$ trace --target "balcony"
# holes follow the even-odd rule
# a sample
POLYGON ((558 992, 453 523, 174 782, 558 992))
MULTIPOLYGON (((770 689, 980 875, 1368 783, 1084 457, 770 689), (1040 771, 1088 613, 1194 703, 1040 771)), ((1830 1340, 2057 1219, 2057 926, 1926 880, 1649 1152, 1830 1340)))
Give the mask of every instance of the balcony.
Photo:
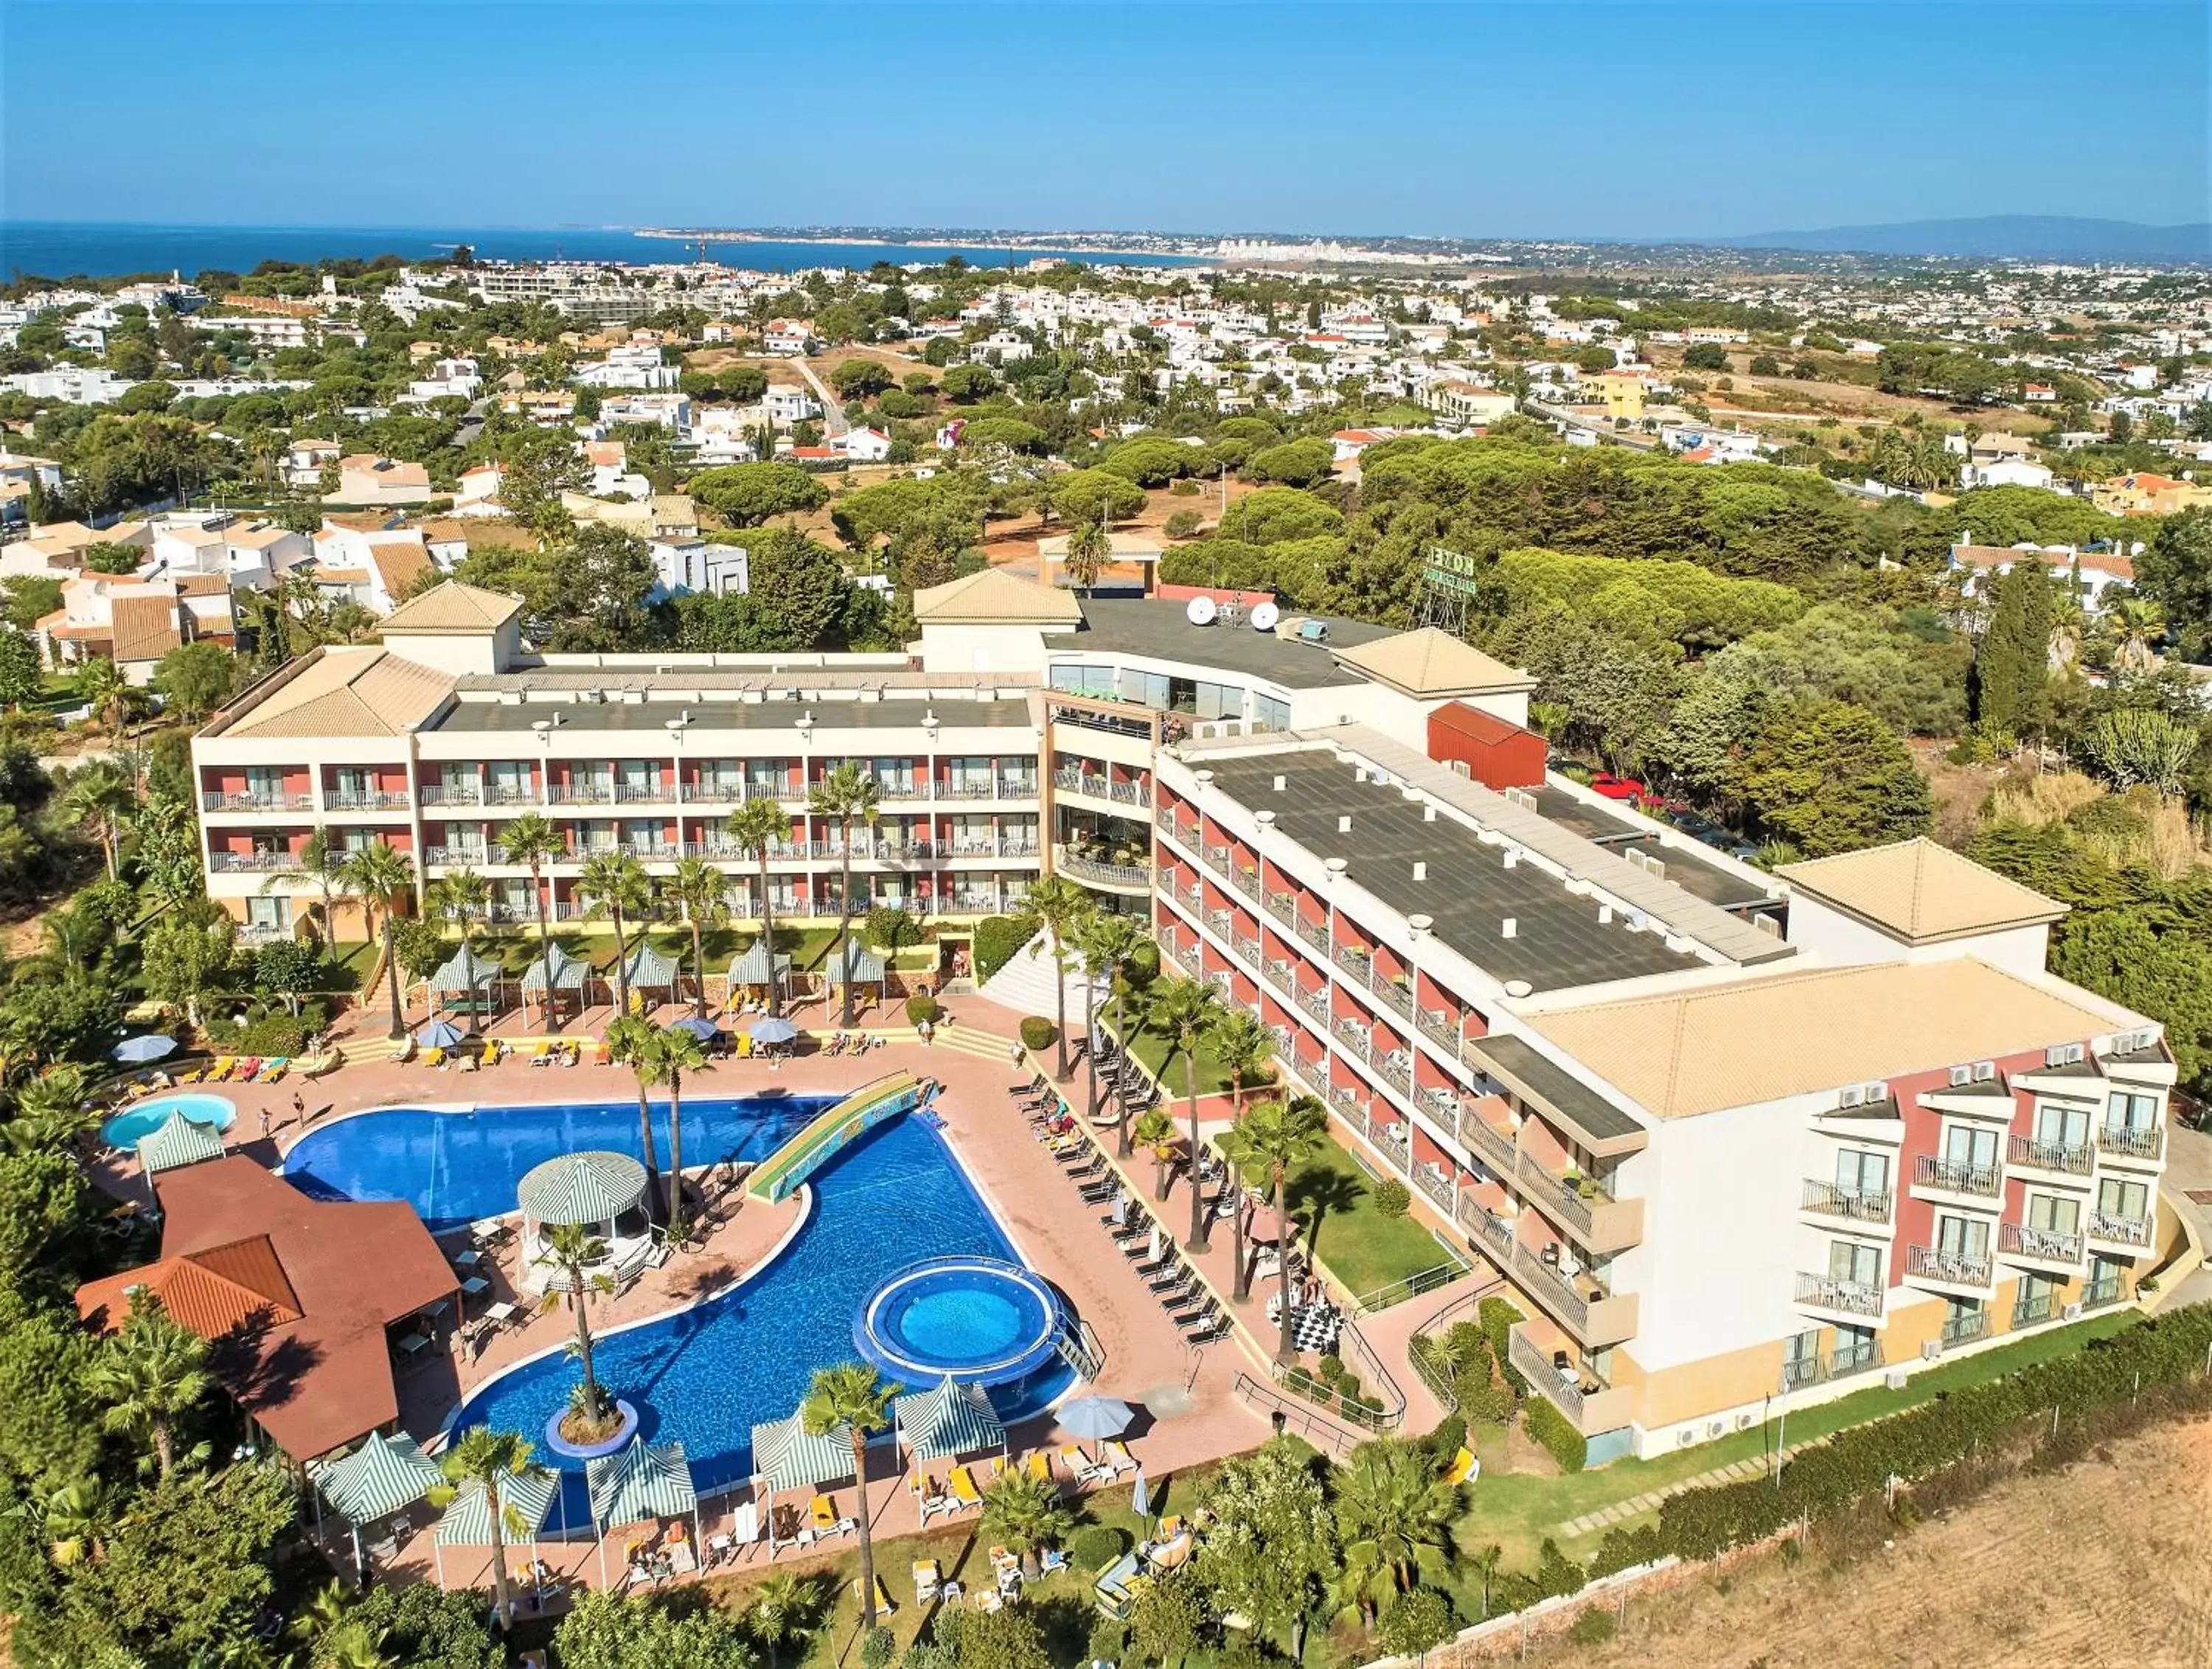
POLYGON ((313 809, 313 796, 310 793, 207 792, 202 795, 203 810, 211 811, 272 812, 313 809))
POLYGON ((1303 1011, 1323 1026, 1328 1025, 1330 1019, 1330 1004, 1327 992, 1322 988, 1297 992, 1297 1003, 1303 1011))
POLYGON ((641 860, 655 861, 670 861, 680 855, 681 848, 678 843, 664 841, 623 841, 618 848, 624 854, 641 860))
POLYGON ((1584 1436, 1613 1430, 1630 1423, 1630 1399, 1627 1393, 1579 1373, 1571 1363, 1564 1367, 1526 1336, 1525 1324, 1515 1324, 1509 1331, 1509 1359, 1533 1388, 1558 1408, 1584 1436))
POLYGON ((673 803, 678 798, 673 785, 664 786, 657 781, 641 783, 618 783, 614 786, 613 796, 617 804, 673 803))
POLYGON ((2032 1227, 2008 1222, 2000 1225, 2000 1253, 2008 1258, 2077 1268, 2085 1254, 2085 1245, 2081 1235, 2076 1232, 2032 1227))
POLYGON ((1237 958, 1249 966, 1256 967, 1260 966, 1260 942, 1255 937, 1232 932, 1231 938, 1231 950, 1237 958))
POLYGON ((1587 1292, 1568 1276, 1516 1241, 1513 1247, 1511 1272, 1516 1282, 1586 1347, 1598 1348, 1623 1342, 1635 1334, 1638 1307, 1635 1296, 1607 1294, 1592 1281, 1587 1292))
POLYGON ((1516 1170, 1516 1153, 1514 1136, 1485 1114, 1485 1108, 1502 1118, 1506 1113, 1506 1104, 1501 1097, 1492 1095, 1472 1103, 1462 1103, 1455 1128, 1462 1143, 1499 1176, 1511 1176, 1516 1170))
POLYGON ((425 807, 443 806, 478 806, 483 803, 483 789, 480 785, 468 782, 441 783, 424 783, 420 791, 421 802, 425 807))
POLYGON ((1294 927, 1298 920, 1295 898, 1292 895, 1285 892, 1270 892, 1264 895, 1262 901, 1267 913, 1285 926, 1294 927))
POLYGON ((1295 994, 1295 982, 1290 962, 1279 958, 1267 958, 1261 964, 1262 977, 1269 986, 1285 994, 1295 994))
POLYGON ((1228 876, 1230 869, 1230 848, 1224 845, 1208 845, 1204 847, 1202 857, 1206 865, 1224 878, 1228 876))
POLYGON ((1946 1286, 1986 1290, 1993 1283, 1994 1262, 1986 1253, 1946 1249, 1908 1244, 1906 1271, 1908 1278, 1946 1286))
POLYGON ((422 862, 428 866, 480 866, 493 859, 490 848, 480 846, 432 845, 424 847, 422 853, 422 862))
POLYGON ((1462 1193, 1458 1198, 1454 1214, 1455 1223, 1468 1234, 1471 1241, 1484 1249, 1502 1269, 1510 1265, 1513 1247, 1512 1225, 1491 1214, 1472 1193, 1462 1193))
POLYGON ((1205 910, 1203 918, 1207 926, 1220 937, 1226 938, 1229 934, 1233 919, 1232 913, 1228 908, 1214 907, 1205 910))
POLYGON ((267 921, 256 921, 241 924, 236 932, 237 942, 243 944, 257 945, 273 942, 291 937, 292 929, 289 924, 267 921))
POLYGON ((1296 924, 1295 931, 1297 938, 1325 958, 1330 954, 1330 932, 1326 923, 1316 923, 1302 919, 1296 924))
POLYGON ((356 791, 334 791, 326 797, 326 809, 332 811, 359 811, 385 810, 406 810, 411 802, 406 790, 376 789, 356 791))
POLYGON ((2080 1301, 2085 1310, 2105 1307, 2122 1301, 2125 1295, 2122 1278, 2117 1273, 2089 1281, 2083 1285, 2080 1301))
POLYGON ((1345 1021, 1339 1023, 1337 1035, 1339 1043, 1357 1059, 1364 1063, 1370 1062, 1373 1056, 1372 1035, 1355 1021, 1345 1021))
POLYGON ((1936 1156, 1921 1156, 1916 1162, 1915 1187, 1980 1198, 1996 1198, 2002 1188, 2002 1173, 1998 1168, 1944 1159, 1936 1156))
POLYGON ((1198 945, 1194 944, 1176 947, 1173 953, 1176 961, 1194 975, 1202 970, 1202 954, 1198 945))
POLYGON ((1412 1068, 1410 1057, 1401 1050, 1392 1050, 1371 1062, 1374 1068, 1388 1083, 1404 1096, 1412 1094, 1412 1068))
POLYGON ((1188 854, 1194 854, 1198 847, 1195 827, 1186 828, 1171 811, 1162 810, 1155 819, 1155 828, 1161 835, 1188 854))
POLYGON ((2094 1211, 2090 1214, 2088 1235, 2091 1239, 2136 1250, 2148 1249, 2152 1242, 2153 1224, 2150 1221, 2094 1211))
POLYGON ((1885 1293, 1881 1288, 1828 1276, 1801 1271, 1796 1274, 1795 1302, 1836 1314, 1878 1320, 1883 1314, 1885 1293))
POLYGON ((1805 1179, 1800 1206, 1802 1211, 1845 1222, 1887 1224, 1891 1221, 1894 1197, 1888 1190, 1871 1191, 1848 1188, 1815 1179, 1805 1179))
POLYGON ((614 803, 613 786, 610 782, 571 781, 553 786, 548 795, 549 804, 560 806, 609 804, 614 803))
POLYGON ((2098 1128, 2097 1143, 2100 1152, 2107 1158, 2121 1162, 2155 1164, 2163 1160, 2164 1131, 2160 1126, 2104 1126, 2098 1128))
POLYGON ((1371 1122, 1367 1132, 1370 1141, 1402 1171, 1409 1168, 1411 1163, 1410 1135, 1407 1126, 1401 1123, 1382 1124, 1371 1122))
POLYGON ((2086 1177, 2094 1169, 2095 1150, 2091 1145, 2044 1140, 2014 1135, 2008 1144, 2008 1163, 2013 1166, 2061 1174, 2086 1177))
POLYGON ((2061 1313, 2056 1293, 2047 1291, 2031 1297, 2022 1297, 2016 1302, 2011 1313, 2008 1324, 2009 1330, 2017 1331, 2051 1321, 2061 1313))
POLYGON ((1062 769, 1054 771, 1053 780, 1056 788, 1099 800, 1148 809, 1152 802, 1149 788, 1135 781, 1114 780, 1101 773, 1062 769))
POLYGON ((486 786, 482 791, 482 804, 487 806, 499 807, 538 804, 538 793, 529 784, 494 784, 486 786))
POLYGON ((1151 871, 1147 868, 1105 862, 1082 855, 1068 847, 1058 847, 1054 865, 1066 875, 1085 884, 1121 892, 1148 892, 1151 885, 1151 871))
POLYGON ((1443 1011, 1423 1009, 1415 1017, 1416 1028, 1456 1062, 1461 1042, 1462 1023, 1443 1011))
POLYGON ((1232 886, 1240 893, 1255 901, 1261 897, 1261 885, 1258 871, 1254 867, 1242 865, 1233 868, 1230 877, 1232 886))
POLYGON ((210 853, 208 868, 211 873, 269 873, 295 870, 299 867, 300 859, 289 853, 253 853, 214 852, 210 853))
POLYGON ((1942 1343, 1948 1348, 1973 1342, 1987 1336, 1989 1330, 1989 1314, 1986 1309, 1978 1308, 1972 1310, 1954 1313, 1947 1317, 1941 1328, 1942 1343))
POLYGON ((1879 1339, 1869 1338, 1856 1344, 1838 1346, 1822 1359, 1823 1377, 1832 1381, 1880 1369, 1884 1365, 1884 1355, 1879 1339))
POLYGON ((1529 1151, 1516 1152, 1513 1174, 1524 1193, 1546 1216, 1562 1224, 1577 1241, 1593 1253, 1607 1254, 1624 1249, 1642 1239, 1643 1201, 1615 1199, 1590 1177, 1567 1178, 1551 1173, 1529 1151))
POLYGON ((1449 1176, 1440 1176, 1429 1166, 1424 1165, 1415 1170, 1413 1179, 1416 1187, 1434 1204, 1449 1216, 1454 1209, 1455 1190, 1449 1176))

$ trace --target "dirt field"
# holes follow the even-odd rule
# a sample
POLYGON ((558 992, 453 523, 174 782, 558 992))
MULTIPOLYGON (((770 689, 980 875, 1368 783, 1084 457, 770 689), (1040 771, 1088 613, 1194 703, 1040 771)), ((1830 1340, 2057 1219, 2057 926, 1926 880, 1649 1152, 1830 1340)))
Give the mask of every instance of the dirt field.
POLYGON ((2212 1423, 2156 1429, 2060 1474, 2018 1478, 1954 1513, 1923 1524, 1869 1557, 1838 1569, 1823 1569, 1817 1549, 1794 1566, 1774 1556, 1738 1570, 1725 1587, 1701 1578, 1658 1599, 1629 1605, 1627 1629, 1607 1646, 1587 1649, 1563 1642, 1533 1658, 1592 1666, 1676 1664, 1768 1669, 1919 1669, 1963 1665, 2081 1669, 2107 1666, 2164 1669, 2212 1663, 2212 1423))

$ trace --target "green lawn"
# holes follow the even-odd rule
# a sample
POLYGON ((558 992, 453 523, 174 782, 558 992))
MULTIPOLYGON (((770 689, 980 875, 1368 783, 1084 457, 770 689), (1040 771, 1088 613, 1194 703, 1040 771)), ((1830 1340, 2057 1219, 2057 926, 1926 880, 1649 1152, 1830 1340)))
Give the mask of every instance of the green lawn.
MULTIPOLYGON (((1133 1023, 1129 1048, 1150 1072, 1161 1082, 1164 1093, 1171 1099, 1179 1099, 1186 1094, 1186 1063, 1170 1036, 1141 1023, 1133 1023)), ((1234 1086, 1230 1072, 1216 1059, 1207 1041, 1202 1039, 1196 1052, 1198 1095, 1227 1094, 1234 1086)), ((1248 1079, 1246 1089, 1259 1089, 1270 1080, 1266 1078, 1248 1079)), ((1079 1036, 1081 1016, 1071 1015, 1071 1025, 1079 1036)))
MULTIPOLYGON (((1471 1510, 1458 1527, 1462 1545, 1476 1549, 1492 1541, 1504 1547, 1507 1567, 1533 1568, 1541 1541, 1564 1522, 1613 1504, 1768 1452, 1775 1439, 1771 1429, 1757 1428, 1649 1460, 1624 1460, 1599 1469, 1565 1477, 1492 1471, 1503 1444, 1481 1443, 1485 1471, 1470 1494, 1471 1510)), ((1875 1376, 1871 1386, 1828 1403, 1788 1414, 1785 1441, 1793 1446, 1935 1399, 1942 1393, 1992 1380, 2033 1363, 2080 1350, 2089 1340, 2117 1332, 2139 1318, 2124 1308, 2021 1339, 2019 1343, 1936 1366, 1912 1377, 1903 1390, 1890 1391, 1875 1376)), ((1569 1557, 1587 1558, 1600 1537, 1559 1541, 1569 1557)))
POLYGON ((1290 1176, 1286 1193, 1292 1214, 1306 1223, 1310 1249, 1353 1295, 1364 1295, 1444 1263, 1445 1253, 1436 1239, 1412 1217, 1388 1218, 1374 1207, 1371 1180, 1336 1140, 1328 1138, 1321 1152, 1290 1176))

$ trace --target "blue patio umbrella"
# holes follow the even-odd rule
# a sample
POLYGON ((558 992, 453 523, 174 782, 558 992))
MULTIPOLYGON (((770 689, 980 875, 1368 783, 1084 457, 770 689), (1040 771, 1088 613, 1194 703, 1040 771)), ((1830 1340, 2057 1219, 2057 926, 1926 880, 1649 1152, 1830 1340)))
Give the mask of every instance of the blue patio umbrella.
POLYGON ((786 1043, 793 1041, 798 1035, 798 1029, 791 1021, 779 1017, 763 1018, 754 1023, 748 1029, 753 1042, 763 1044, 786 1043))
POLYGON ((703 1042, 711 1041, 719 1035, 719 1028, 711 1021, 699 1016, 686 1016, 672 1023, 668 1029, 686 1033, 703 1042))
POLYGON ((452 1047, 464 1041, 465 1034, 450 1022, 441 1018, 432 1022, 416 1034, 416 1042, 426 1047, 452 1047))
POLYGON ((1089 1396, 1075 1399, 1063 1406, 1056 1416, 1057 1423, 1072 1435, 1083 1439, 1101 1440, 1119 1436, 1132 1423, 1135 1415, 1127 1404, 1119 1399, 1099 1396, 1089 1396))
POLYGON ((142 1064, 163 1059, 175 1051, 179 1046, 173 1038, 159 1035, 143 1035, 118 1042, 110 1052, 113 1059, 130 1064, 142 1064))

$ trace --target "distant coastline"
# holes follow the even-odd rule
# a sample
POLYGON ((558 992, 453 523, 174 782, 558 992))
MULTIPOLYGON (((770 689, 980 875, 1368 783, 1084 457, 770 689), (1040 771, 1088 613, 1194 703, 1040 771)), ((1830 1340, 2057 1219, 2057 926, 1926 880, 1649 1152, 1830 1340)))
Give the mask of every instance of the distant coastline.
MULTIPOLYGON (((915 233, 902 236, 887 230, 882 233, 702 228, 639 228, 635 234, 639 237, 690 242, 867 247, 898 246, 1018 252, 1036 255, 1121 256, 1194 261, 1209 258, 1204 251, 1170 246, 1176 240, 1133 246, 1082 234, 1065 234, 1021 233, 994 239, 974 234, 915 233)), ((1193 239, 1192 243, 1213 241, 1193 239)))

